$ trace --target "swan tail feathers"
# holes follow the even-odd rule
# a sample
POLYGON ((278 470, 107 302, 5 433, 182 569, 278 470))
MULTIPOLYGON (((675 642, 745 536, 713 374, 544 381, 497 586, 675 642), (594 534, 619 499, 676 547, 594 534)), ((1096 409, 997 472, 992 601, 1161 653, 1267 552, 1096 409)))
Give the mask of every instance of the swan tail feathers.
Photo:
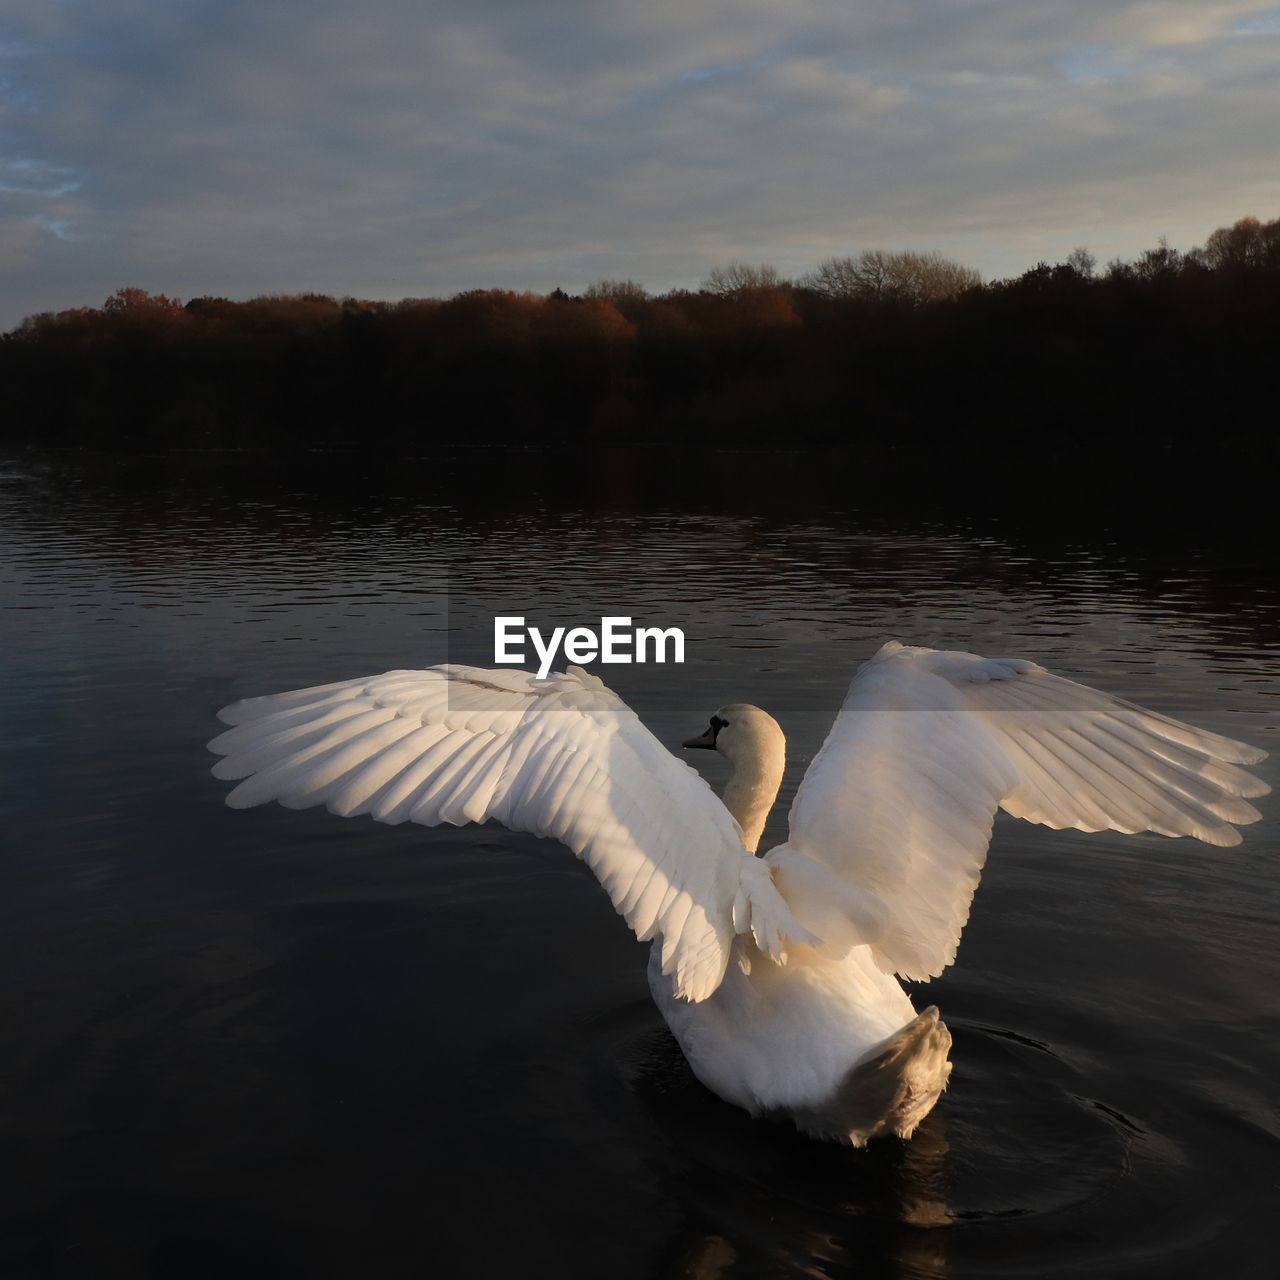
POLYGON ((874 1138, 892 1134, 904 1139, 909 1138, 937 1101, 946 1086, 952 1067, 948 1055, 953 1040, 935 1005, 930 1007, 868 1052, 849 1069, 830 1103, 794 1112, 792 1117, 799 1128, 815 1136, 833 1139, 861 1147, 874 1138))

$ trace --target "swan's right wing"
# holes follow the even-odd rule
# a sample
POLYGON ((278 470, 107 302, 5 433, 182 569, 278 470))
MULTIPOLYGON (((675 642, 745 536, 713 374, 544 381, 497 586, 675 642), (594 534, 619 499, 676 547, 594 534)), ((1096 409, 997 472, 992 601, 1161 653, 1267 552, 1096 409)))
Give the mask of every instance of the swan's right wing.
POLYGON ((1056 828, 1189 835, 1216 846, 1238 843, 1236 826, 1259 818, 1247 799, 1268 792, 1266 784, 1234 765, 1259 760, 1265 753, 1051 674, 1032 662, 902 646, 891 642, 857 671, 829 737, 807 772, 792 806, 789 843, 772 853, 780 885, 803 922, 831 937, 820 912, 861 913, 858 930, 882 968, 919 981, 938 975, 953 959, 984 864, 996 809, 1056 828), (819 905, 807 913, 789 884, 824 883, 807 897, 819 905))
POLYGON ((559 839, 589 864, 618 910, 642 941, 661 935, 663 972, 672 976, 677 995, 703 1000, 719 986, 736 932, 751 928, 777 951, 784 933, 800 936, 764 865, 745 851, 737 824, 703 779, 653 737, 630 708, 595 677, 577 667, 541 682, 525 671, 442 666, 421 670, 406 670, 236 703, 218 714, 233 727, 208 745, 222 756, 214 775, 241 781, 226 799, 235 808, 276 800, 293 809, 322 804, 341 817, 367 814, 384 823, 461 824, 492 819, 512 829, 559 839))

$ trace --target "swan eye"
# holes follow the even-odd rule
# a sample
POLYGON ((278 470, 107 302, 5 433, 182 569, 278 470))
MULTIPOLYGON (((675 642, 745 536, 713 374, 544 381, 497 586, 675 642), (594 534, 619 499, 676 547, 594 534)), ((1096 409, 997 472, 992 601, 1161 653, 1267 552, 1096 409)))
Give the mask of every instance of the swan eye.
POLYGON ((717 716, 713 716, 710 721, 710 726, 715 733, 728 726, 729 722, 717 716))

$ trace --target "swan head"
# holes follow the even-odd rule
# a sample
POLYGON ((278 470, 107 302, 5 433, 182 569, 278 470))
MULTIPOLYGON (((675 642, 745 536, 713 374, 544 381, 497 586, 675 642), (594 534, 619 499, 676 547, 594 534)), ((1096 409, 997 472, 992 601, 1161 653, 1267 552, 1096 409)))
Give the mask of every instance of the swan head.
POLYGON ((727 757, 732 767, 732 775, 723 794, 724 803, 740 826, 745 847, 754 854, 781 782, 785 764, 785 735, 775 719, 760 708, 747 704, 730 704, 717 709, 704 733, 683 743, 686 748, 712 749, 727 757))
POLYGON ((761 708, 748 704, 729 704, 721 707, 711 716, 708 727, 702 734, 686 740, 681 746, 692 749, 710 749, 718 751, 734 765, 745 764, 769 757, 785 748, 785 735, 775 719, 761 708))

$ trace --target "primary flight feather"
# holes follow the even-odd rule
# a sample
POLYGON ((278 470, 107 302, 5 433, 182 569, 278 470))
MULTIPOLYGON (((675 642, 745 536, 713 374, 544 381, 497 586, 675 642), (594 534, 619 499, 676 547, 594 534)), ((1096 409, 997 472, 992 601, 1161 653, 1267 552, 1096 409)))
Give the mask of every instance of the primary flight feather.
POLYGON ((705 1000, 719 985, 735 935, 734 902, 745 930, 801 932, 767 878, 754 871, 735 821, 698 773, 663 748, 629 708, 597 678, 576 667, 541 682, 528 672, 442 666, 419 671, 402 671, 235 703, 218 714, 233 727, 208 744, 225 758, 213 769, 220 779, 243 779, 226 799, 236 809, 275 799, 291 809, 323 804, 340 817, 367 814, 387 824, 410 822, 430 826, 494 820, 514 830, 559 839, 587 862, 641 941, 661 935, 663 973, 672 976, 679 996, 705 1000))

